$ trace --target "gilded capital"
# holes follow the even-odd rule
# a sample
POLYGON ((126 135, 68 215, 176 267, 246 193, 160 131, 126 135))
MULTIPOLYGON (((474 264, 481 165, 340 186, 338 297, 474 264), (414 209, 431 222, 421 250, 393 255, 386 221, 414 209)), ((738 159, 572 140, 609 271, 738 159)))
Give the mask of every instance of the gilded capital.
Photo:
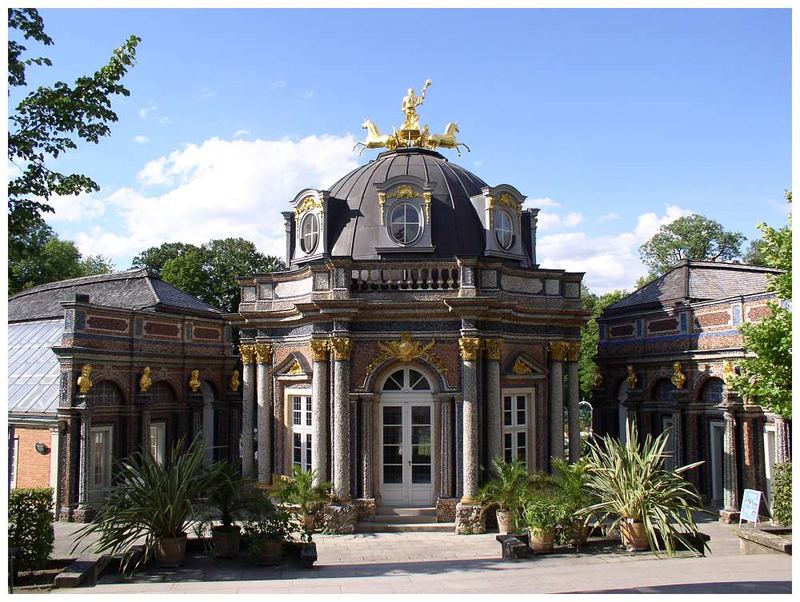
POLYGON ((567 343, 560 341, 553 341, 549 343, 550 359, 553 361, 565 361, 567 354, 567 343))
POLYGON ((567 361, 574 362, 578 361, 580 352, 580 342, 565 342, 566 350, 567 361))
POLYGON ((501 358, 503 345, 503 341, 500 339, 484 339, 484 345, 486 352, 486 357, 488 360, 499 361, 501 358))
POLYGON ((334 359, 338 361, 349 361, 351 356, 352 346, 352 339, 346 338, 333 338, 331 341, 331 345, 334 355, 334 359))
POLYGON ((249 344, 243 344, 239 346, 240 353, 242 360, 243 365, 253 364, 255 359, 255 354, 256 352, 255 345, 249 344))
POLYGON ((255 346, 255 355, 256 363, 261 364, 266 364, 271 363, 272 359, 273 351, 272 345, 267 343, 257 343, 255 346))
POLYGON ((462 360, 467 361, 473 361, 477 360, 480 354, 481 343, 481 339, 474 337, 461 337, 459 340, 459 349, 462 360))
POLYGON ((325 340, 312 340, 310 344, 312 353, 312 357, 313 361, 325 361, 328 359, 329 345, 329 341, 325 340))

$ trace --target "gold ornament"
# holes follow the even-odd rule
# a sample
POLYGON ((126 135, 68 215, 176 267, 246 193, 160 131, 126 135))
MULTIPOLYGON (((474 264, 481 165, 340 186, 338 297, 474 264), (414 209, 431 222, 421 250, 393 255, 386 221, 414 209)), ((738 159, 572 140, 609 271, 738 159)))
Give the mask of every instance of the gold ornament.
POLYGON ((627 381, 630 389, 635 389, 638 383, 638 377, 636 373, 633 365, 628 365, 626 369, 627 369, 627 381))
POLYGON ((681 368, 681 363, 676 361, 673 365, 673 373, 671 377, 671 381, 674 386, 678 389, 683 389, 685 385, 686 380, 686 376, 682 373, 681 368))
POLYGON ((270 363, 272 359, 273 349, 271 344, 265 343, 257 343, 255 346, 255 351, 256 363, 261 364, 266 364, 270 363))
POLYGON ((328 358, 328 354, 330 346, 329 341, 325 340, 312 340, 310 344, 312 352, 312 357, 313 361, 326 361, 328 358))
POLYGON ((527 374, 531 374, 533 371, 531 367, 527 364, 519 357, 512 368, 512 373, 522 375, 527 374))
POLYGON ((413 187, 407 184, 401 184, 387 195, 392 198, 404 199, 408 199, 423 198, 421 193, 417 192, 413 187))
POLYGON ((731 360, 724 360, 723 362, 722 379, 726 386, 730 386, 732 381, 737 375, 736 368, 731 360))
POLYGON ((230 391, 237 392, 240 386, 240 380, 239 376, 240 376, 239 370, 233 370, 229 384, 230 391))
POLYGON ((316 209, 322 209, 323 207, 322 202, 312 196, 305 196, 301 201, 295 208, 295 212, 298 217, 304 213, 311 210, 316 209))
POLYGON ((461 337, 458 342, 459 346, 459 349, 462 360, 467 361, 474 361, 478 359, 480 353, 481 343, 481 339, 474 337, 461 337))
POLYGON ((503 343, 502 339, 487 339, 483 341, 486 352, 487 359, 497 361, 501 359, 503 343))
POLYGON ((338 361, 349 361, 351 356, 352 346, 352 339, 338 337, 331 340, 331 346, 334 353, 334 359, 338 361))
POLYGON ((385 214, 386 192, 378 192, 378 196, 380 208, 380 222, 382 226, 385 225, 385 214))
POLYGON ((201 384, 200 377, 200 370, 191 370, 191 376, 189 381, 189 385, 192 391, 192 392, 196 393, 200 388, 201 384))
POLYGON ((91 364, 84 364, 81 369, 81 375, 78 377, 77 382, 78 387, 81 394, 85 394, 89 392, 93 385, 91 378, 92 369, 93 369, 91 364))
POLYGON ((553 341, 549 343, 550 359, 554 361, 563 361, 566 359, 567 349, 567 344, 562 341, 553 341))
POLYGON ((253 364, 255 359, 255 354, 256 352, 255 345, 249 344, 243 344, 239 346, 241 358, 244 365, 253 364))
POLYGON ((566 342, 566 356, 568 361, 573 362, 578 361, 580 352, 580 342, 566 342))
POLYGON ((143 369, 143 373, 139 381, 140 392, 144 393, 148 391, 152 384, 151 376, 151 370, 148 366, 143 369))
POLYGON ((419 341, 414 341, 410 333, 406 332, 401 334, 400 341, 378 341, 379 353, 366 368, 366 375, 369 376, 373 371, 375 367, 391 359, 397 359, 405 364, 418 359, 423 359, 444 375, 447 371, 440 358, 432 351, 436 341, 432 340, 425 344, 419 341))
POLYGON ((297 359, 295 359, 286 372, 287 375, 299 375, 304 373, 303 369, 301 365, 297 359))

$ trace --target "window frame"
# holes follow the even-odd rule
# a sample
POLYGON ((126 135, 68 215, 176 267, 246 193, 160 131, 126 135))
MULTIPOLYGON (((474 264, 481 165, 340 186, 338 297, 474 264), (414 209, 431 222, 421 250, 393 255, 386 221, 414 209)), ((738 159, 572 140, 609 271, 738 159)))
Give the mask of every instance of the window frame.
POLYGON ((87 450, 89 457, 88 467, 89 473, 88 478, 87 497, 90 502, 96 502, 104 499, 111 485, 112 479, 113 455, 114 425, 104 425, 90 426, 89 431, 89 449, 87 450), (103 468, 103 484, 99 488, 94 482, 94 476, 96 468, 95 451, 95 434, 102 433, 107 434, 105 454, 102 459, 105 464, 100 466, 103 468))
POLYGON ((407 201, 402 201, 393 204, 389 213, 388 219, 386 220, 387 226, 387 231, 390 238, 395 243, 404 247, 410 246, 417 242, 422 236, 425 229, 425 225, 421 211, 417 204, 407 201), (406 219, 406 208, 410 208, 414 212, 417 217, 417 231, 415 236, 409 240, 404 241, 395 236, 393 229, 395 223, 394 218, 396 212, 402 209, 404 212, 404 218, 403 225, 406 230, 409 223, 406 219))
POLYGON ((502 388, 500 397, 501 427, 501 436, 503 459, 508 461, 509 457, 506 453, 510 451, 510 458, 523 460, 527 469, 534 467, 533 444, 531 434, 534 421, 533 413, 535 394, 535 388, 502 388), (520 423, 519 416, 520 409, 519 405, 520 398, 524 398, 524 423, 520 423), (511 397, 511 410, 506 409, 506 400, 511 397), (505 423, 508 411, 510 411, 511 424, 505 423), (524 434, 524 444, 520 445, 519 434, 524 434), (510 435, 510 447, 506 444, 510 435), (523 452, 520 457, 521 448, 523 452))
POLYGON ((166 421, 161 420, 151 421, 149 425, 149 453, 156 463, 160 465, 164 464, 166 453, 166 421), (155 448, 156 453, 153 452, 155 448))
POLYGON ((493 224, 493 231, 498 245, 505 251, 509 251, 514 245, 516 233, 514 226, 514 220, 508 211, 504 209, 496 208, 498 209, 494 209, 493 224), (508 221, 509 230, 499 230, 500 215, 508 221), (504 233, 508 232, 508 244, 504 245, 500 237, 501 232, 504 233))
POLYGON ((320 223, 319 216, 313 212, 307 212, 301 219, 299 237, 300 247, 304 254, 309 255, 313 254, 316 251, 319 244, 320 234, 320 223), (305 243, 307 234, 304 231, 305 226, 311 222, 315 227, 312 231, 314 238, 314 244, 307 248, 305 243))
POLYGON ((289 439, 290 446, 289 463, 290 467, 297 465, 304 470, 311 470, 312 458, 311 454, 313 447, 313 426, 312 392, 308 389, 287 389, 285 393, 287 399, 288 413, 288 423, 290 428, 289 439), (295 409, 295 400, 299 400, 299 410, 295 409), (299 423, 295 423, 296 413, 299 413, 299 423), (299 435, 300 445, 296 446, 296 439, 299 435), (296 460, 296 454, 299 450, 299 462, 296 460))

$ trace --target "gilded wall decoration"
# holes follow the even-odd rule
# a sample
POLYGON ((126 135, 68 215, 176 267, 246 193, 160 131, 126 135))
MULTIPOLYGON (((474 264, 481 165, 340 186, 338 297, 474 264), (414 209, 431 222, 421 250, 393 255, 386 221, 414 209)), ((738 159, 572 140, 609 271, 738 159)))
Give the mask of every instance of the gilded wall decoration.
POLYGON ((321 201, 317 199, 312 196, 305 196, 301 201, 295 208, 295 212, 298 217, 304 213, 311 210, 316 209, 322 209, 323 205, 321 201))
POLYGON ((630 389, 636 389, 638 382, 638 377, 636 373, 633 365, 628 365, 626 369, 627 371, 627 381, 630 389))
POLYGON ((150 367, 146 367, 143 369, 143 373, 139 381, 139 386, 140 392, 144 393, 148 392, 152 384, 151 371, 150 367))
POLYGON ((576 362, 579 360, 580 348, 580 342, 565 342, 566 348, 566 352, 567 360, 571 362, 576 362))
POLYGON ((337 361, 349 361, 351 356, 352 348, 352 339, 340 337, 331 339, 331 347, 334 353, 334 359, 337 361))
POLYGON ((201 385, 200 374, 200 370, 192 370, 191 375, 189 381, 189 385, 193 393, 197 393, 199 390, 201 385))
POLYGON ((261 364, 267 364, 271 363, 273 354, 273 349, 271 344, 265 343, 257 343, 255 346, 255 355, 256 363, 261 364))
POLYGON ((683 389, 685 385, 686 381, 686 377, 682 370, 681 363, 676 361, 673 365, 673 372, 670 380, 674 386, 678 389, 683 389))
POLYGON ((484 345, 486 352, 486 358, 490 360, 497 361, 501 360, 503 345, 503 341, 500 339, 484 339, 484 345))
POLYGON ((473 361, 477 360, 480 354, 481 343, 481 339, 473 337, 461 337, 459 340, 459 349, 462 360, 467 361, 473 361))
POLYGON ((80 394, 85 394, 89 392, 93 385, 91 378, 92 369, 93 369, 91 364, 84 364, 81 369, 81 373, 77 380, 77 384, 79 388, 80 394))
POLYGON ((304 374, 303 368, 296 358, 293 363, 289 367, 285 373, 285 374, 290 375, 297 375, 304 374))
POLYGON ((255 360, 255 345, 249 344, 243 344, 239 346, 241 358, 244 365, 253 364, 255 360))
POLYGON ((239 389, 241 384, 240 379, 240 375, 239 370, 233 370, 230 380, 229 385, 229 389, 233 392, 237 392, 239 389))
POLYGON ((518 358, 512 368, 512 373, 520 375, 532 374, 533 372, 532 368, 527 364, 520 358, 518 358))
POLYGON ((551 361, 563 361, 566 359, 567 351, 567 344, 562 341, 553 341, 549 343, 550 357, 551 361))
POLYGON ((328 353, 330 348, 330 344, 328 340, 312 340, 310 343, 312 354, 312 361, 326 361, 328 358, 328 353))
POLYGON ((436 343, 433 339, 426 344, 413 340, 412 335, 406 332, 401 334, 400 341, 378 341, 379 352, 365 369, 367 379, 377 366, 389 360, 395 359, 407 364, 417 359, 424 360, 443 375, 447 373, 447 368, 433 350, 436 343))

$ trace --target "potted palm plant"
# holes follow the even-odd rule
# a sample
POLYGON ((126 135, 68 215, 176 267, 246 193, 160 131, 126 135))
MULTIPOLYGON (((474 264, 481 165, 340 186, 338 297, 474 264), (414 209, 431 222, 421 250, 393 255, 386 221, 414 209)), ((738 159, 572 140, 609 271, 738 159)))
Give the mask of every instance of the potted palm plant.
POLYGON ((318 507, 331 499, 331 483, 325 482, 315 485, 314 482, 317 477, 317 471, 305 470, 298 465, 294 465, 292 477, 277 482, 273 488, 272 493, 280 499, 282 503, 289 505, 295 510, 307 534, 312 533, 316 525, 316 511, 318 507))
POLYGON ((524 518, 530 533, 530 546, 535 552, 544 553, 552 552, 554 548, 556 526, 561 524, 564 514, 564 510, 559 498, 550 499, 534 498, 524 508, 524 518))
POLYGON ((698 532, 693 513, 703 511, 700 498, 693 486, 680 475, 703 463, 699 461, 670 471, 664 467, 665 449, 669 432, 665 432, 654 438, 648 434, 640 446, 636 425, 628 425, 625 444, 610 435, 590 444, 587 466, 587 488, 599 500, 583 509, 582 514, 598 516, 602 520, 611 519, 610 530, 619 529, 623 543, 630 551, 652 549, 655 554, 661 542, 669 556, 673 555, 677 543, 699 555, 707 545, 698 532), (698 552, 696 542, 704 541, 698 552))
POLYGON ((502 457, 493 459, 492 478, 479 490, 478 499, 486 512, 489 508, 496 508, 498 531, 506 534, 515 531, 526 494, 531 489, 531 478, 524 463, 518 460, 507 462, 502 457))
POLYGON ((555 474, 555 481, 564 512, 565 523, 563 527, 566 534, 564 539, 571 540, 574 545, 579 546, 586 542, 588 535, 589 527, 586 523, 587 518, 582 518, 580 513, 585 508, 593 503, 594 499, 587 485, 587 479, 588 461, 584 458, 572 464, 558 458, 553 458, 553 466, 555 474))
POLYGON ((97 553, 123 554, 123 572, 133 571, 154 556, 159 565, 172 566, 181 564, 185 557, 187 530, 198 518, 198 500, 210 487, 215 475, 203 467, 204 451, 202 440, 198 438, 186 450, 183 438, 172 448, 167 462, 159 463, 148 453, 135 453, 121 463, 109 496, 100 508, 94 520, 78 531, 74 551, 88 535, 100 533, 94 546, 97 553), (143 554, 129 555, 132 545, 143 543, 143 554), (129 559, 138 557, 133 566, 129 566, 129 559))
POLYGON ((279 563, 283 554, 283 545, 291 533, 290 519, 288 513, 278 506, 274 505, 264 492, 255 491, 253 496, 249 499, 244 509, 244 536, 245 544, 256 564, 266 565, 279 563))
POLYGON ((240 546, 241 530, 234 522, 246 503, 252 481, 239 476, 234 466, 224 461, 215 464, 212 469, 215 476, 213 485, 208 493, 208 503, 213 516, 219 520, 222 524, 211 526, 214 554, 220 558, 233 558, 238 554, 240 546))

